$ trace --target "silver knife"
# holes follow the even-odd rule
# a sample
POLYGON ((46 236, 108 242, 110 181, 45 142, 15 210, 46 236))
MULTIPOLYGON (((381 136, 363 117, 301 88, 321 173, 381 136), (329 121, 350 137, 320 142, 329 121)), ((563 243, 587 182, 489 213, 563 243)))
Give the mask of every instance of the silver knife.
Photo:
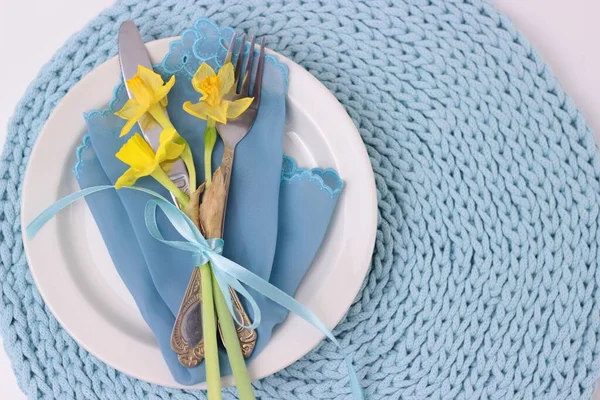
MULTIPOLYGON (((171 338, 171 347, 178 354, 178 358, 181 364, 187 367, 192 367, 198 365, 204 357, 204 350, 201 317, 201 294, 200 275, 195 267, 191 277, 175 322, 171 338)), ((118 39, 119 57, 121 69, 128 94, 131 99, 132 94, 126 84, 127 80, 133 78, 137 73, 139 64, 149 69, 153 68, 143 40, 137 27, 133 21, 124 21, 120 27, 118 39)), ((138 123, 144 137, 155 151, 157 150, 162 127, 154 121, 150 113, 145 113, 138 123)), ((172 164, 168 174, 169 178, 185 193, 189 195, 190 189, 189 175, 184 163, 180 158, 172 164)), ((174 203, 179 206, 175 197, 172 193, 174 203)))

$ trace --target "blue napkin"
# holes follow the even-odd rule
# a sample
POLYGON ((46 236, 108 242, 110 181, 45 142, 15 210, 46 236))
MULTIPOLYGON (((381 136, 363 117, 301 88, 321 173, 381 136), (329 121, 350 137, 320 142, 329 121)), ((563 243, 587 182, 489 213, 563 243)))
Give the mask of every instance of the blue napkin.
MULTIPOLYGON (((287 87, 287 68, 270 55, 266 61, 265 77, 259 113, 253 128, 237 147, 227 210, 224 255, 292 295, 309 267, 325 234, 343 184, 335 170, 299 169, 293 159, 283 155, 282 143, 285 120, 285 102, 287 87)), ((205 381, 204 363, 194 368, 186 368, 180 365, 170 346, 170 333, 192 270, 195 266, 191 255, 158 242, 150 236, 145 227, 143 211, 149 195, 132 191, 107 191, 88 196, 87 203, 96 221, 116 268, 135 300, 142 315, 152 330, 166 362, 175 380, 185 386, 205 381)), ((209 20, 201 19, 177 41, 173 42, 163 62, 154 69, 166 79, 175 74, 176 83, 169 95, 168 111, 174 125, 191 146, 199 178, 203 176, 203 140, 204 122, 183 112, 182 105, 186 100, 197 101, 199 94, 192 89, 190 78, 200 64, 207 61, 215 70, 221 66, 233 31, 228 28, 220 29, 209 20)), ((137 126, 126 136, 119 138, 119 133, 125 121, 113 115, 126 101, 126 93, 122 84, 115 89, 113 100, 107 109, 92 111, 86 115, 88 133, 77 151, 78 159, 74 172, 81 188, 105 184, 113 184, 127 167, 113 156, 126 140, 137 130, 137 126)), ((257 330, 258 338, 256 348, 249 362, 266 346, 275 326, 285 319, 288 311, 255 292, 250 291, 261 308, 262 321, 257 330)), ((181 239, 162 215, 158 214, 159 227, 167 239, 181 239)), ((169 194, 151 178, 143 178, 135 184, 154 190, 169 198, 169 194)), ((220 349, 221 375, 227 375, 231 372, 225 351, 220 349)), ((218 142, 213 158, 213 169, 217 167, 222 155, 222 144, 218 142)))

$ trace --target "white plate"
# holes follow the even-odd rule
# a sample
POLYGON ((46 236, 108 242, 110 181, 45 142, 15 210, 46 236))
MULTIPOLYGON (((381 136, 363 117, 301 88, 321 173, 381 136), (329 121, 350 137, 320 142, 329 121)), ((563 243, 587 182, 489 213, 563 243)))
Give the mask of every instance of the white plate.
MULTIPOLYGON (((281 55, 276 56, 289 67, 289 85, 286 128, 285 152, 294 157, 302 167, 334 167, 346 183, 326 238, 296 294, 296 299, 312 310, 331 328, 339 322, 355 299, 367 272, 375 241, 377 217, 377 200, 373 173, 365 147, 356 128, 343 108, 321 83, 301 67, 281 55)), ((24 239, 26 255, 36 284, 47 305, 61 324, 78 343, 99 359, 130 376, 164 386, 181 387, 171 376, 150 330, 143 320, 131 296, 117 274, 97 227, 84 201, 80 201, 64 211, 47 223, 33 240, 24 239)), ((104 63, 76 84, 56 107, 40 134, 30 157, 23 186, 22 199, 22 225, 26 225, 44 209, 59 199, 79 189, 71 171, 75 160, 75 151, 86 128, 81 113, 106 106, 120 75, 118 60, 116 56, 104 63)), ((315 347, 325 336, 295 315, 290 315, 274 333, 268 345, 248 367, 253 380, 265 377, 293 363, 315 347)), ((170 38, 147 43, 153 62, 159 62, 168 50, 170 38)))

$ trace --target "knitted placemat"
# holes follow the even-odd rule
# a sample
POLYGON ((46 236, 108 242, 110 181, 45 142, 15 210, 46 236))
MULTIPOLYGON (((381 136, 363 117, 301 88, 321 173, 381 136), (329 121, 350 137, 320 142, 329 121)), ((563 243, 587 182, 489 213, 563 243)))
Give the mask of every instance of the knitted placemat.
MULTIPOLYGON (((42 70, 21 101, 10 124, 1 164, 0 199, 0 328, 20 386, 30 398, 67 399, 204 399, 204 393, 166 389, 130 378, 104 365, 76 344, 51 315, 33 284, 23 251, 20 222, 20 188, 28 157, 39 131, 54 107, 79 79, 117 52, 116 35, 121 21, 134 18, 146 41, 179 34, 199 17, 209 17, 218 24, 267 37, 268 46, 306 67, 338 97, 356 123, 367 147, 376 176, 379 205, 379 226, 371 270, 358 298, 335 333, 351 354, 369 399, 467 399, 494 398, 561 399, 590 398, 599 369, 599 243, 600 165, 591 131, 547 67, 509 21, 483 0, 302 1, 130 0, 118 2, 73 36, 42 70)), ((299 362, 254 384, 260 399, 347 399, 350 394, 343 360, 332 344, 326 341, 299 362)), ((224 397, 235 398, 233 390, 224 397)))

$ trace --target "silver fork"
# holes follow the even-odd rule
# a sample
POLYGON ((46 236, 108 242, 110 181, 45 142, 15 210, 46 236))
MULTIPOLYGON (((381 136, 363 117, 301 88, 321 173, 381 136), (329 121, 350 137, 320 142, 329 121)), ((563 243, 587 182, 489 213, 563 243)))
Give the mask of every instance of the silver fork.
MULTIPOLYGON (((248 97, 253 97, 254 99, 249 108, 239 117, 230 121, 226 124, 216 123, 217 130, 224 144, 224 149, 221 168, 227 171, 226 178, 226 187, 228 188, 236 145, 243 139, 250 130, 256 118, 259 108, 263 74, 264 72, 264 36, 261 40, 258 63, 256 71, 252 80, 251 78, 256 38, 253 34, 251 41, 249 54, 246 60, 245 66, 242 70, 246 34, 242 34, 240 53, 237 59, 234 73, 235 83, 232 90, 226 97, 227 100, 234 101, 241 98, 248 97), (250 80, 254 81, 254 85, 250 89, 250 80), (240 79, 242 72, 244 74, 241 80, 240 79)), ((236 45, 237 34, 234 34, 228 50, 225 62, 226 63, 231 61, 236 45)))
MULTIPOLYGON (((251 40, 249 54, 243 67, 246 34, 243 34, 234 72, 235 82, 231 91, 224 97, 230 101, 246 97, 254 98, 249 108, 237 118, 230 120, 225 124, 216 123, 217 130, 224 144, 224 152, 219 170, 222 178, 220 190, 223 195, 219 198, 220 202, 213 210, 216 223, 207 225, 205 232, 208 238, 222 238, 229 189, 236 145, 245 137, 252 127, 258 112, 264 67, 264 37, 261 41, 259 56, 256 71, 253 72, 254 49, 256 41, 255 35, 251 40), (251 89, 250 81, 254 81, 251 89)), ((243 355, 247 358, 251 355, 256 344, 257 336, 256 331, 242 327, 236 324, 236 328, 243 355)), ((251 322, 236 292, 230 288, 230 292, 234 307, 240 321, 247 326, 251 322)), ((228 49, 225 63, 230 62, 236 51, 237 34, 234 34, 228 49)), ((213 185, 217 184, 215 179, 213 185)))

